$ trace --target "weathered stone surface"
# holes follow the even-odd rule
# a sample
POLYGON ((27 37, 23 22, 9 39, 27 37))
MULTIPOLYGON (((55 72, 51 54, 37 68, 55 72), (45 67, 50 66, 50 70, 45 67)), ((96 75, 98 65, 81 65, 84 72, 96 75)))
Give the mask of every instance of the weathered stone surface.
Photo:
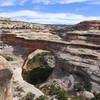
MULTIPOLYGON (((37 36, 34 32, 29 34, 32 36, 31 37, 31 39, 28 34, 24 33, 20 34, 19 33, 11 34, 2 34, 2 41, 10 45, 19 46, 23 48, 27 48, 25 55, 27 55, 37 49, 47 50, 52 52, 55 57, 56 61, 56 69, 63 70, 64 73, 74 74, 79 74, 83 81, 86 81, 86 85, 88 82, 89 86, 89 90, 92 91, 100 92, 100 75, 99 77, 100 71, 99 73, 100 65, 100 54, 99 49, 100 51, 99 38, 99 33, 100 31, 96 31, 92 30, 93 31, 69 31, 65 33, 65 37, 61 36, 61 39, 59 36, 55 36, 57 37, 56 40, 52 39, 51 39, 53 37, 53 33, 51 36, 51 38, 50 37, 49 38, 47 37, 51 34, 50 33, 46 33, 48 34, 46 35, 42 33, 41 33, 41 37, 38 34, 37 32, 37 36), (40 38, 43 37, 46 36, 44 40, 44 38, 40 38), (92 39, 91 41, 92 35, 94 39, 92 39), (96 40, 95 43, 92 41, 96 40), (34 36, 35 34, 35 38, 34 36), (88 39, 88 43, 87 41, 88 39), (74 35, 71 35, 72 34, 74 35), (71 38, 68 38, 69 37, 71 38)), ((65 75, 68 76, 67 74, 65 75)))
POLYGON ((85 21, 83 22, 82 22, 78 24, 75 26, 76 30, 100 30, 100 21, 85 21))
POLYGON ((85 92, 81 93, 81 97, 88 100, 92 100, 94 98, 94 94, 88 91, 83 91, 85 92))
MULTIPOLYGON (((37 32, 33 30, 24 31, 22 30, 17 31, 11 30, 11 31, 6 33, 6 32, 3 31, 1 37, 3 44, 12 45, 13 47, 16 46, 20 49, 18 50, 23 50, 24 52, 23 54, 21 51, 19 55, 24 55, 24 59, 31 53, 36 50, 39 49, 51 51, 51 53, 55 56, 56 62, 55 69, 52 74, 48 80, 52 81, 56 79, 59 84, 64 88, 67 90, 70 90, 74 88, 75 83, 83 81, 86 85, 88 84, 89 91, 96 92, 100 92, 100 21, 92 21, 88 22, 83 22, 78 24, 74 26, 62 27, 51 27, 54 28, 50 31, 49 32, 50 26, 48 30, 49 31, 43 32, 43 29, 41 32, 37 32)), ((13 53, 17 52, 16 51, 16 48, 14 48, 13 53)), ((40 28, 44 29, 44 26, 40 28)))
POLYGON ((7 61, 1 56, 0 57, 0 100, 13 100, 13 96, 12 87, 12 72, 9 68, 9 65, 7 61))

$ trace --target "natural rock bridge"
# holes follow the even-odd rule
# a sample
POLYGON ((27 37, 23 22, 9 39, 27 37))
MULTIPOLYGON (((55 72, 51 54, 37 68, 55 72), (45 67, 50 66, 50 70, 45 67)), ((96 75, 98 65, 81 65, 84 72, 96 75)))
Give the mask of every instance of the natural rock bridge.
MULTIPOLYGON (((74 75, 72 74, 76 74, 78 75, 89 84, 89 89, 92 91, 96 91, 100 92, 100 70, 99 72, 100 66, 100 52, 99 54, 100 46, 99 44, 100 42, 98 39, 100 37, 98 33, 100 32, 95 32, 95 40, 97 39, 98 41, 93 42, 89 42, 89 41, 93 41, 90 39, 92 38, 88 36, 88 34, 92 35, 94 31, 85 31, 87 32, 81 31, 71 31, 66 33, 66 38, 62 37, 61 34, 57 37, 56 36, 50 33, 52 35, 45 37, 46 33, 45 34, 41 33, 33 33, 35 32, 29 33, 2 33, 1 40, 2 38, 3 44, 7 44, 20 47, 21 48, 25 48, 25 51, 22 52, 24 53, 23 55, 27 57, 29 54, 38 49, 46 50, 51 51, 54 55, 56 59, 56 67, 54 67, 58 70, 64 70, 65 72, 74 75), (72 38, 69 36, 74 34, 72 38), (61 36, 62 38, 58 37, 61 36), (54 37, 54 39, 51 38, 54 37), (37 35, 39 34, 40 36, 37 35), (87 41, 88 39, 88 42, 87 41)), ((72 83, 74 84, 73 81, 72 83)))

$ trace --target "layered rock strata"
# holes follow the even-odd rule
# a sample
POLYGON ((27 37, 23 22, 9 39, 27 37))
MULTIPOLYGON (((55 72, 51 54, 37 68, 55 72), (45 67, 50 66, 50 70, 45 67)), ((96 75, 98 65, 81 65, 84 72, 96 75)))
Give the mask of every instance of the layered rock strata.
POLYGON ((71 83, 69 87, 67 86, 68 89, 72 89, 74 85, 74 83, 73 78, 75 81, 75 76, 73 76, 74 75, 78 76, 84 81, 85 81, 90 91, 93 91, 100 92, 100 54, 99 49, 100 51, 99 38, 100 40, 99 35, 100 31, 90 30, 92 31, 68 31, 61 34, 62 33, 55 33, 58 35, 54 35, 50 33, 47 33, 47 37, 44 33, 34 33, 34 32, 27 34, 29 33, 20 33, 22 34, 16 33, 13 34, 9 33, 5 34, 3 33, 1 38, 4 44, 14 45, 18 46, 22 48, 26 48, 26 50, 25 54, 27 55, 37 49, 47 50, 52 52, 55 56, 56 60, 56 65, 55 69, 59 71, 63 71, 65 74, 65 76, 72 75, 72 81, 70 78, 65 78, 65 80, 68 79, 70 82, 71 83), (49 35, 49 39, 48 37, 49 35))
POLYGON ((56 79, 61 86, 67 90, 71 90, 74 89, 74 84, 80 81, 86 82, 85 83, 89 91, 98 92, 100 93, 100 22, 98 21, 93 21, 89 22, 83 22, 74 26, 58 28, 55 25, 56 29, 55 28, 51 31, 50 32, 52 33, 36 32, 31 30, 27 32, 24 31, 26 30, 19 32, 12 31, 10 32, 1 32, 1 40, 3 43, 4 46, 5 44, 13 46, 13 54, 17 54, 16 53, 17 48, 20 52, 19 53, 24 56, 24 60, 28 55, 38 49, 47 50, 52 52, 55 57, 56 61, 56 66, 52 74, 49 79, 51 81, 55 79, 56 79))

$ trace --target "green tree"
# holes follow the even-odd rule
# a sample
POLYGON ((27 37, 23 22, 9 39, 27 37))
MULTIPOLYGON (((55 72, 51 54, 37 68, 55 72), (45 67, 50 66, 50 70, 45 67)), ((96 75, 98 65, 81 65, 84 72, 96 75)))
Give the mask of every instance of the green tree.
POLYGON ((26 96, 21 99, 22 100, 34 100, 35 95, 33 93, 29 92, 26 96))
POLYGON ((57 94, 57 99, 60 100, 67 100, 68 98, 67 93, 64 91, 59 91, 58 96, 57 94))

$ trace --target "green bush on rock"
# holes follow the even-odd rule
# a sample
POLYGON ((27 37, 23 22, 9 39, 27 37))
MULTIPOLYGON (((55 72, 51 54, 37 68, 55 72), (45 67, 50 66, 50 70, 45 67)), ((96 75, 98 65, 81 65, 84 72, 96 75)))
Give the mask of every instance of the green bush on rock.
POLYGON ((67 100, 68 98, 67 93, 64 91, 59 91, 58 96, 57 94, 57 99, 60 100, 67 100))
POLYGON ((8 61, 13 61, 13 58, 9 56, 7 56, 4 58, 8 61))
POLYGON ((96 94, 98 93, 94 93, 95 97, 93 100, 100 100, 100 93, 96 94))
POLYGON ((2 56, 8 61, 13 61, 13 58, 12 57, 8 55, 4 55, 0 54, 0 56, 2 56))
POLYGON ((26 96, 21 99, 22 100, 34 100, 35 95, 33 93, 29 92, 26 96))
POLYGON ((48 100, 46 95, 42 96, 41 96, 35 100, 48 100))
POLYGON ((74 85, 74 89, 77 91, 85 91, 86 89, 84 84, 82 83, 78 83, 74 85))

